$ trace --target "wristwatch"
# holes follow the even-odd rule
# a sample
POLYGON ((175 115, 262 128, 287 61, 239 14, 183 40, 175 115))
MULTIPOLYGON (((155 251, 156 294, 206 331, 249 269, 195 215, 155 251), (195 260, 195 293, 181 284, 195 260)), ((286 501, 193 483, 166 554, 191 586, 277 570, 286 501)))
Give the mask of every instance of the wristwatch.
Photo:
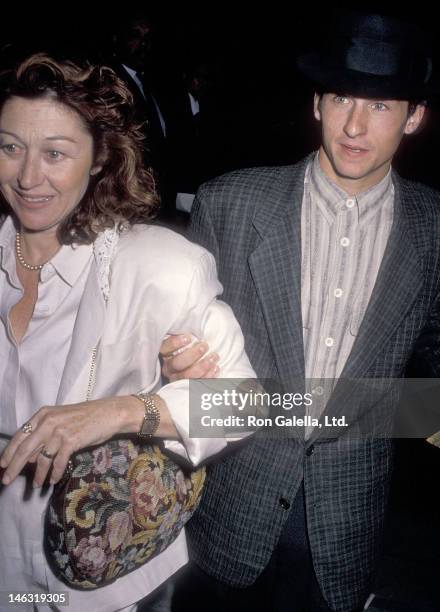
POLYGON ((145 410, 144 417, 138 436, 148 438, 153 437, 159 427, 160 421, 160 412, 154 400, 154 395, 146 393, 131 394, 143 402, 145 410))

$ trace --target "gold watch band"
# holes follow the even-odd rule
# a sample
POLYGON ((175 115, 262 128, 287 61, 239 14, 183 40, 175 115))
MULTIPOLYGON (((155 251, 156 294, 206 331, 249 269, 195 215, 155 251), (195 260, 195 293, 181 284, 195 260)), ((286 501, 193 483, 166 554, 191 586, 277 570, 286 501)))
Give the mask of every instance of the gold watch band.
POLYGON ((144 417, 138 436, 148 438, 153 437, 159 427, 160 421, 160 412, 154 400, 154 395, 146 393, 131 394, 142 402, 143 402, 145 410, 144 417))

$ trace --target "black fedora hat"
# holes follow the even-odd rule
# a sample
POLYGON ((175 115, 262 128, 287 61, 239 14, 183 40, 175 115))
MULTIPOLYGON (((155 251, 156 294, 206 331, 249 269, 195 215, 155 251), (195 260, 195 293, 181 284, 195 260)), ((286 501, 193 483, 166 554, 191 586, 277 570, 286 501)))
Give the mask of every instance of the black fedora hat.
POLYGON ((357 95, 361 97, 379 97, 393 99, 423 99, 434 93, 432 82, 432 56, 426 35, 414 25, 403 22, 393 17, 356 12, 349 12, 335 17, 332 23, 327 24, 326 32, 320 41, 319 47, 312 52, 300 56, 297 60, 298 67, 320 90, 357 95))

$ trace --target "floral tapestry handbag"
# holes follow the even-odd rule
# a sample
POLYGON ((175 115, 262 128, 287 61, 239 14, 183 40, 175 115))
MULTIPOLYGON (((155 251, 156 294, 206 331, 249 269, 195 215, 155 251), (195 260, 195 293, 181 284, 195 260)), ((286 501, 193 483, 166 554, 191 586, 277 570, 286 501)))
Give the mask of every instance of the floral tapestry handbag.
MULTIPOLYGON (((55 574, 72 588, 93 589, 106 585, 136 569, 169 546, 176 538, 197 507, 205 477, 205 468, 186 473, 173 461, 163 453, 158 445, 152 445, 140 439, 113 439, 102 445, 80 451, 72 456, 63 479, 54 488, 45 517, 45 545, 47 558, 55 574)), ((108 299, 108 281, 111 256, 117 241, 117 231, 107 230, 95 241, 95 250, 104 298, 108 299)), ((93 385, 95 349, 92 361, 87 396, 89 401, 93 385)))

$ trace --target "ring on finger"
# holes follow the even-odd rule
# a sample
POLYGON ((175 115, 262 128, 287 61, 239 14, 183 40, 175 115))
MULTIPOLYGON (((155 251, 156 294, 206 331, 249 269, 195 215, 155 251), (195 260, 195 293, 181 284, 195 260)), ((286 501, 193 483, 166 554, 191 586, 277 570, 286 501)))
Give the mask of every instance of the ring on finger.
POLYGON ((40 451, 40 454, 44 456, 46 458, 52 460, 56 455, 56 453, 53 454, 48 452, 45 448, 44 445, 43 447, 40 451))
POLYGON ((26 422, 22 425, 21 430, 23 433, 28 434, 32 432, 33 431, 33 427, 31 423, 29 422, 30 421, 26 422))

